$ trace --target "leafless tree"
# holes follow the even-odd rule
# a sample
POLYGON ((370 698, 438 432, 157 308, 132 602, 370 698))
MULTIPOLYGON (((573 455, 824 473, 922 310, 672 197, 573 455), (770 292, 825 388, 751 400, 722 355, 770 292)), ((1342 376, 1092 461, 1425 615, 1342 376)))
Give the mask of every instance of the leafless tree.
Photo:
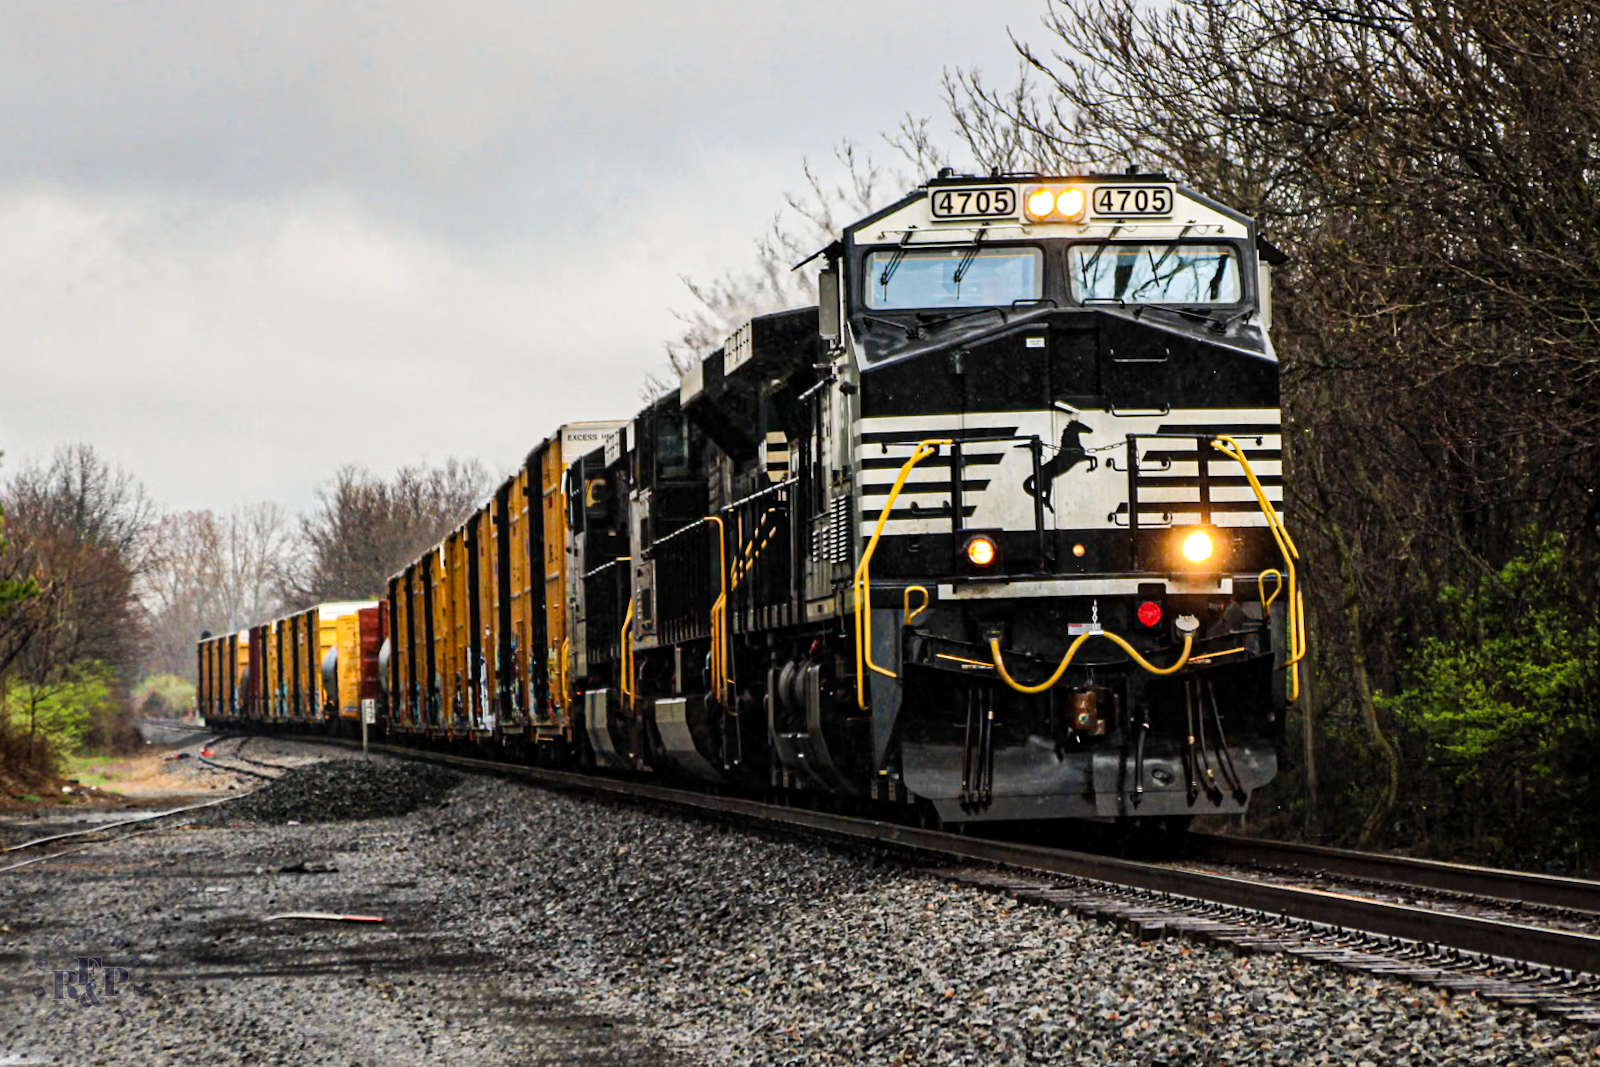
POLYGON ((221 515, 206 510, 165 515, 157 528, 151 562, 140 585, 148 622, 147 671, 187 674, 193 665, 195 643, 202 632, 228 633, 275 615, 278 605, 277 581, 290 565, 295 532, 284 509, 273 502, 243 506, 221 515))
POLYGON ((1320 664, 1334 677, 1348 678, 1354 729, 1381 765, 1379 796, 1361 836, 1378 834, 1398 801, 1405 755, 1388 734, 1377 695, 1405 687, 1408 657, 1439 626, 1438 592, 1446 583, 1489 581, 1534 530, 1557 531, 1566 547, 1573 611, 1592 628, 1600 605, 1600 495, 1600 252, 1595 149, 1600 134, 1600 6, 1589 0, 1523 6, 1492 0, 1187 0, 1152 6, 1136 0, 1054 0, 1047 21, 1049 46, 1016 40, 1025 73, 1015 84, 997 87, 968 71, 946 79, 950 111, 975 157, 1060 173, 1139 167, 1164 171, 1256 217, 1296 262, 1279 280, 1277 338, 1284 365, 1292 512, 1305 524, 1320 664))
MULTIPOLYGON (((12 575, 0 570, 0 619, 12 609, 37 594, 37 584, 31 575, 12 575)), ((9 541, 5 534, 5 517, 3 500, 0 500, 0 561, 7 560, 9 552, 9 541)))
MULTIPOLYGON (((155 509, 137 481, 84 444, 62 447, 49 462, 24 465, 3 487, 10 541, 0 558, 0 574, 9 579, 30 579, 39 592, 0 618, 0 690, 13 681, 26 682, 32 703, 48 698, 54 687, 67 685, 86 668, 109 671, 115 703, 123 705, 142 639, 134 585, 149 562, 155 509)), ((107 708, 108 717, 95 724, 94 740, 106 745, 125 741, 129 725, 107 708)))
MULTIPOLYGON (((784 209, 776 213, 768 230, 756 241, 754 261, 749 268, 729 270, 709 283, 681 277, 694 303, 686 310, 673 312, 682 329, 665 345, 671 370, 675 376, 719 346, 733 331, 752 316, 815 304, 818 260, 797 271, 794 267, 837 238, 842 228, 897 198, 948 163, 930 132, 927 121, 908 118, 885 140, 906 166, 889 171, 858 145, 847 141, 834 148, 835 176, 827 177, 808 160, 803 162, 804 190, 786 196, 784 209)), ((652 395, 675 383, 652 379, 645 391, 652 395)))
POLYGON ((300 521, 300 541, 294 565, 281 576, 279 588, 288 607, 297 608, 325 600, 378 598, 385 593, 388 578, 440 540, 483 502, 491 486, 488 472, 480 462, 451 459, 436 467, 402 467, 388 480, 357 467, 345 466, 317 492, 318 507, 300 521))

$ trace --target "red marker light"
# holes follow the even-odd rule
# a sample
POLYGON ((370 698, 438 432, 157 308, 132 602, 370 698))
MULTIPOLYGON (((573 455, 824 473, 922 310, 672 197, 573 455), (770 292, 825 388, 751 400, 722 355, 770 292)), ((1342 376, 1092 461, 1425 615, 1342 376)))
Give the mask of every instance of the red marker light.
POLYGON ((1162 611, 1161 605, 1153 601, 1145 601, 1138 606, 1137 613, 1137 619, 1145 628, 1153 627, 1161 621, 1162 611))

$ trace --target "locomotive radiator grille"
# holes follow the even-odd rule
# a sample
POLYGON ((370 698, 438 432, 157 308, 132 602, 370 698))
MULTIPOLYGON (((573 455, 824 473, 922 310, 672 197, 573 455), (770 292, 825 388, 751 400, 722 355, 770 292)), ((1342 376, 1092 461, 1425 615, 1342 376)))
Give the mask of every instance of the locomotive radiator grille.
POLYGON ((830 503, 825 527, 812 531, 811 555, 813 559, 835 564, 847 564, 851 561, 852 499, 850 494, 841 494, 833 498, 830 503))

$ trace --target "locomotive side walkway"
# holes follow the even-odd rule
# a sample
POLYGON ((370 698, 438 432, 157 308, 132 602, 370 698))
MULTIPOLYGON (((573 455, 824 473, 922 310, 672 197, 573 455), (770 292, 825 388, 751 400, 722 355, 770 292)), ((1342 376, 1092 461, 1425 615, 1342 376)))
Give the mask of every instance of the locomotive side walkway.
MULTIPOLYGON (((0 876, 0 1063, 259 1064, 588 1063, 592 1064, 877 1063, 1595 1063, 1595 1032, 1505 1006, 1273 956, 1236 956, 1213 946, 1142 940, 1110 925, 949 882, 863 850, 847 851, 490 779, 468 778, 429 806, 397 818, 291 825, 295 804, 251 799, 219 809, 216 827, 166 825, 0 876), (93 955, 114 956, 113 936, 149 963, 134 976, 147 996, 126 995, 126 1015, 70 1040, 29 961, 42 953, 54 969, 68 968, 83 928, 96 930, 93 955), (380 916, 382 925, 267 918, 304 912, 380 916), (277 823, 243 822, 252 810, 277 823)), ((337 762, 283 785, 317 798, 350 768, 337 762)))

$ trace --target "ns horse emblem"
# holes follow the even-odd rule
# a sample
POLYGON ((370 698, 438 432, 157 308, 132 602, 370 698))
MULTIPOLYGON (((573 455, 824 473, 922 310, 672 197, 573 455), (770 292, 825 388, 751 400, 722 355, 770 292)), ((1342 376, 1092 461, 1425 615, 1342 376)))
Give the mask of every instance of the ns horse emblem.
POLYGON ((1059 448, 1054 456, 1040 466, 1037 479, 1032 474, 1024 481, 1023 490, 1037 500, 1041 500, 1046 508, 1053 512, 1052 492, 1054 481, 1079 464, 1087 461, 1090 472, 1097 468, 1098 460, 1082 445, 1081 436, 1086 433, 1093 433, 1092 429, 1074 417, 1063 430, 1059 448))

